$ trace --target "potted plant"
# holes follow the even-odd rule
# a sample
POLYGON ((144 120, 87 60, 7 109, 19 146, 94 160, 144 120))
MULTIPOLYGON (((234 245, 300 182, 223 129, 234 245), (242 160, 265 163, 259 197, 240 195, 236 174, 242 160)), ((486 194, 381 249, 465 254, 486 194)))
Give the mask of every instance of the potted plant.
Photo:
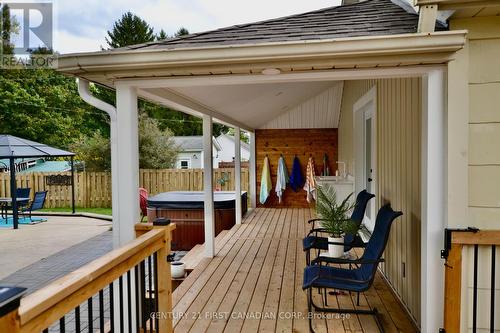
POLYGON ((344 253, 344 245, 340 245, 344 243, 344 236, 346 233, 353 234, 357 233, 359 226, 347 216, 353 208, 355 204, 350 202, 351 194, 339 204, 337 200, 335 188, 328 184, 325 184, 317 187, 317 195, 316 210, 318 215, 321 220, 322 227, 325 232, 329 234, 328 241, 340 244, 328 244, 329 256, 334 257, 341 257, 344 253))

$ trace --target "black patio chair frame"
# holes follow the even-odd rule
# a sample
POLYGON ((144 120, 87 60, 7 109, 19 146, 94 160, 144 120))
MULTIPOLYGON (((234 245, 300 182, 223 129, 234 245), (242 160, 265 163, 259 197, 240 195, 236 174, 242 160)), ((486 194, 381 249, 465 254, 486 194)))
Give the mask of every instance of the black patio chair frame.
POLYGON ((313 260, 310 265, 304 269, 304 282, 303 289, 307 289, 307 294, 309 317, 309 327, 311 332, 314 332, 312 324, 312 318, 311 314, 313 309, 320 312, 352 314, 373 315, 378 326, 381 332, 385 332, 381 324, 378 311, 375 307, 369 310, 361 309, 328 308, 326 290, 331 289, 342 290, 359 293, 368 290, 373 284, 379 263, 384 262, 382 255, 386 247, 393 221, 404 213, 392 209, 390 204, 386 204, 378 212, 374 230, 372 237, 367 244, 365 251, 361 257, 357 259, 333 258, 320 256, 313 260), (312 293, 312 288, 325 291, 324 296, 325 308, 314 303, 312 293), (361 275, 365 267, 365 274, 363 278, 351 278, 344 276, 337 276, 333 277, 326 274, 331 269, 330 273, 341 272, 355 276, 358 271, 361 275), (345 268, 331 268, 329 264, 349 265, 349 269, 345 268), (318 273, 311 280, 307 280, 308 275, 308 271, 313 271, 312 275, 316 269, 318 273), (322 278, 331 280, 329 282, 320 282, 322 278), (355 289, 352 285, 359 286, 355 289), (352 266, 357 267, 352 270, 352 266))

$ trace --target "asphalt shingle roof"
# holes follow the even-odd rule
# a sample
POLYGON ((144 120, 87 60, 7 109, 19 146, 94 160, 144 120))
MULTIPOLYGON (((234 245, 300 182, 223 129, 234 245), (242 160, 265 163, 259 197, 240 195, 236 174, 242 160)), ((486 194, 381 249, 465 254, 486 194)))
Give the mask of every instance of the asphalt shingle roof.
MULTIPOLYGON (((202 151, 203 149, 203 136, 174 136, 172 138, 174 142, 178 147, 184 151, 202 151)), ((213 142, 217 150, 219 150, 218 143, 216 143, 216 139, 214 138, 213 137, 213 142)))
MULTIPOLYGON (((409 12, 390 0, 368 0, 359 3, 341 6, 331 7, 305 13, 263 21, 233 26, 216 30, 192 34, 185 36, 142 44, 134 45, 114 50, 153 49, 167 49, 208 46, 279 42, 329 39, 351 37, 389 35, 411 33, 417 32, 418 20, 418 14, 409 12)), ((440 24, 436 24, 436 30, 447 30, 440 24)))

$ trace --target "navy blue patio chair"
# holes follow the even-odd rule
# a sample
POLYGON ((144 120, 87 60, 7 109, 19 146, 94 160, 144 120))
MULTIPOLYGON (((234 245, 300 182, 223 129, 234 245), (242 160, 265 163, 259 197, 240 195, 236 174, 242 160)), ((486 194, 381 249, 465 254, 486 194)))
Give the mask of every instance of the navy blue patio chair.
POLYGON ((18 207, 21 211, 21 209, 29 204, 29 200, 30 196, 31 188, 17 188, 16 193, 17 198, 27 198, 29 199, 25 200, 18 201, 18 207))
POLYGON ((26 207, 22 210, 21 214, 25 217, 28 215, 31 222, 33 222, 32 217, 32 212, 34 211, 43 209, 48 191, 41 191, 35 193, 34 198, 30 205, 26 207))
MULTIPOLYGON (((317 218, 308 221, 312 226, 308 234, 303 240, 303 249, 306 253, 306 262, 308 266, 310 263, 310 251, 313 249, 317 249, 317 256, 321 250, 328 250, 328 238, 318 234, 326 232, 324 229, 315 225, 316 222, 321 222, 321 218, 317 218)), ((355 206, 351 215, 351 220, 355 222, 359 227, 363 220, 368 202, 376 196, 364 190, 357 194, 355 206)), ((347 252, 353 248, 365 247, 365 243, 358 234, 346 234, 344 237, 344 252, 347 252)))
MULTIPOLYGON (((16 191, 16 196, 18 199, 21 198, 29 198, 25 200, 18 200, 18 210, 20 211, 29 204, 29 200, 31 189, 32 188, 17 188, 16 191)), ((2 205, 1 217, 3 218, 7 218, 7 214, 8 210, 12 210, 12 205, 4 205, 3 207, 2 205)))
MULTIPOLYGON (((360 314, 374 315, 381 332, 384 332, 383 328, 379 321, 377 309, 375 308, 367 310, 320 307, 313 302, 312 295, 312 288, 325 289, 329 289, 342 290, 352 292, 363 292, 369 289, 373 283, 379 263, 385 261, 381 258, 385 249, 389 236, 392 223, 395 219, 403 214, 402 212, 394 211, 388 203, 380 209, 377 215, 374 230, 362 256, 356 259, 333 258, 320 256, 313 260, 311 265, 307 266, 304 270, 303 285, 303 290, 307 289, 308 297, 308 309, 310 313, 314 310, 322 312, 360 314), (335 264, 342 265, 347 264, 356 266, 352 269, 337 267, 331 267, 330 264, 335 264)), ((314 332, 312 326, 312 319, 309 315, 310 332, 314 332)), ((325 291, 325 301, 327 296, 325 291)))

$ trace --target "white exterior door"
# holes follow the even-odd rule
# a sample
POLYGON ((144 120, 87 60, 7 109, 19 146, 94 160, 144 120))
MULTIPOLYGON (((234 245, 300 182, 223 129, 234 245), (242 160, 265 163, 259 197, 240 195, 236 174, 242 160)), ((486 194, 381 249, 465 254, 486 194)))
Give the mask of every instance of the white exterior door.
MULTIPOLYGON (((376 88, 374 87, 356 102, 353 109, 354 115, 354 137, 355 159, 355 184, 356 194, 365 189, 371 193, 376 194, 376 124, 375 120, 376 112, 376 88)), ((365 218, 363 222, 368 229, 372 231, 374 226, 376 215, 376 207, 375 200, 370 200, 365 213, 365 218)))

